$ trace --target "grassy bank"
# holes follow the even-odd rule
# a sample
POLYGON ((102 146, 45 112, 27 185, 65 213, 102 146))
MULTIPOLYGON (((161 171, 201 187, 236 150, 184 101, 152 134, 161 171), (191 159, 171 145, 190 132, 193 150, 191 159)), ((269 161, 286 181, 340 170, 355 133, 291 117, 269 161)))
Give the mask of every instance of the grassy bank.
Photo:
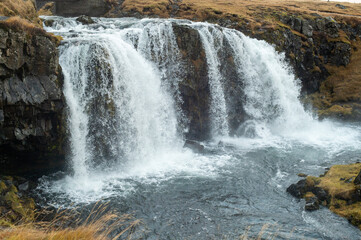
POLYGON ((361 197, 360 184, 354 182, 361 170, 361 163, 354 163, 356 164, 342 165, 334 165, 324 174, 319 177, 308 176, 306 179, 306 184, 303 190, 305 193, 302 197, 306 199, 314 197, 318 198, 319 204, 326 206, 333 212, 349 220, 350 223, 361 229, 361 197), (320 191, 319 189, 323 189, 327 194, 327 198, 320 199, 319 195, 320 191))

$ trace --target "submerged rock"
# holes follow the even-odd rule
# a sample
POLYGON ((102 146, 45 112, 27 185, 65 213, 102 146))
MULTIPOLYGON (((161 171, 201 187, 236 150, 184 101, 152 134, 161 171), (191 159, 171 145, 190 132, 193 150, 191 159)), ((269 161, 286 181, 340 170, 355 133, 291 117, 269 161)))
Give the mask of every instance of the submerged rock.
POLYGON ((195 152, 199 153, 203 153, 205 149, 203 145, 196 141, 190 140, 186 140, 184 146, 186 148, 188 148, 194 151, 195 152))

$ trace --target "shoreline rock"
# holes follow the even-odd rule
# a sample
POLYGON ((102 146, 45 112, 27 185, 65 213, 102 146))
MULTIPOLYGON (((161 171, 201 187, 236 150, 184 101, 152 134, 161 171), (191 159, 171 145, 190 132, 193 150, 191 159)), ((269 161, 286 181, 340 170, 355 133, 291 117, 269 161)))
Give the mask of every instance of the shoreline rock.
POLYGON ((290 185, 287 189, 287 192, 293 196, 300 199, 304 198, 306 201, 305 210, 312 211, 319 209, 319 206, 324 206, 329 208, 333 212, 347 219, 352 224, 361 229, 361 186, 359 180, 361 173, 361 163, 354 163, 356 164, 342 165, 334 165, 322 175, 319 177, 309 176, 301 180, 295 184, 290 185))

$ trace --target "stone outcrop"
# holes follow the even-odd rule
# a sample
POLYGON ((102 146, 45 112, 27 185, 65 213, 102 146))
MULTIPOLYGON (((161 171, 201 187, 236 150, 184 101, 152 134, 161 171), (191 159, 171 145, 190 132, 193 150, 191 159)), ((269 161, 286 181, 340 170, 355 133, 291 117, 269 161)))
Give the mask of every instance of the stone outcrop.
POLYGON ((360 162, 355 164, 343 165, 334 165, 322 175, 318 177, 308 176, 295 184, 290 185, 287 189, 288 193, 297 198, 305 198, 305 210, 312 211, 319 209, 320 206, 328 207, 331 211, 341 216, 346 218, 354 225, 361 229, 361 213, 360 209, 361 197, 361 185, 360 187, 361 166, 360 162))
MULTIPOLYGON (((181 78, 183 79, 180 83, 179 87, 183 103, 181 107, 189 122, 189 131, 186 136, 189 139, 204 140, 210 138, 210 90, 207 61, 204 48, 198 31, 189 27, 174 24, 173 28, 182 57, 183 66, 186 70, 181 78)), ((225 98, 228 108, 228 118, 231 134, 232 136, 240 124, 244 119, 245 114, 243 108, 242 100, 243 92, 243 88, 239 81, 235 64, 232 57, 232 50, 225 38, 223 43, 224 47, 218 54, 220 58, 220 69, 227 88, 225 88, 225 98)))
POLYGON ((54 38, 47 34, 34 34, 30 32, 14 30, 1 25, 0 30, 0 173, 11 173, 20 171, 19 166, 23 172, 35 170, 39 171, 53 167, 59 167, 64 161, 62 144, 64 135, 63 111, 64 105, 64 100, 62 92, 62 76, 60 66, 58 62, 58 52, 54 38))

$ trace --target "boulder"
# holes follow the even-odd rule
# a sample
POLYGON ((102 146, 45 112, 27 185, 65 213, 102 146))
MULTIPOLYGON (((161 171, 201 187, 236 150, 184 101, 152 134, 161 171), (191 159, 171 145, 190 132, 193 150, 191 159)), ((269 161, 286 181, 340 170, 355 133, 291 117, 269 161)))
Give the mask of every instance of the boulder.
POLYGON ((188 148, 192 150, 197 153, 203 153, 205 148, 204 147, 203 145, 196 141, 190 140, 186 140, 184 146, 186 148, 188 148))
POLYGON ((75 20, 85 25, 87 25, 95 23, 95 22, 92 18, 88 16, 83 15, 79 17, 75 20))

